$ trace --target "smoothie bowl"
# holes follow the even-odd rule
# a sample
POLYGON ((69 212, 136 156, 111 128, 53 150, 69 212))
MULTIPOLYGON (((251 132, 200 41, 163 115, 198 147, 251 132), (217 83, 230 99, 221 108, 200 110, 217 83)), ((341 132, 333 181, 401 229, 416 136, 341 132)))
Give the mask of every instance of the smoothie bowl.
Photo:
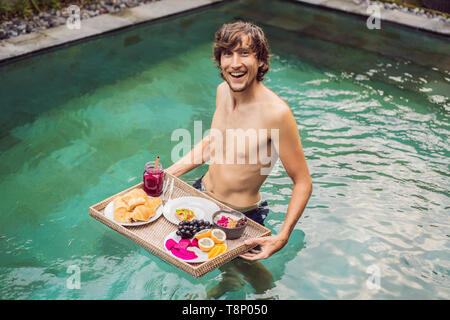
POLYGON ((213 214, 212 218, 214 227, 220 229, 224 231, 228 239, 237 239, 241 237, 248 223, 247 218, 244 214, 238 211, 232 210, 219 210, 213 214))

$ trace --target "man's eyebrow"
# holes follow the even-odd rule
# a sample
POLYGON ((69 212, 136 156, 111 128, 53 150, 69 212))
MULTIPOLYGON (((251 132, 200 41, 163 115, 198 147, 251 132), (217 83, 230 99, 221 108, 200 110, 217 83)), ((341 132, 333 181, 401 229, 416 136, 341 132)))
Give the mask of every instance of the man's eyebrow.
POLYGON ((228 50, 231 51, 235 51, 239 52, 246 51, 251 51, 253 50, 249 47, 237 47, 239 48, 235 48, 228 50))

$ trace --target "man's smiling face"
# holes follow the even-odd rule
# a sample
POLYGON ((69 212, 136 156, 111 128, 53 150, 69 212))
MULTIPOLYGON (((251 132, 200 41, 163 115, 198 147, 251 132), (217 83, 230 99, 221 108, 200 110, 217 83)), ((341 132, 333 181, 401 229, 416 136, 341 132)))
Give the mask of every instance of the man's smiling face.
POLYGON ((224 78, 233 92, 244 92, 256 79, 258 69, 263 63, 258 60, 255 53, 252 50, 249 41, 250 41, 248 37, 243 37, 242 44, 234 48, 228 50, 224 50, 221 55, 220 64, 222 70, 222 74, 224 78))

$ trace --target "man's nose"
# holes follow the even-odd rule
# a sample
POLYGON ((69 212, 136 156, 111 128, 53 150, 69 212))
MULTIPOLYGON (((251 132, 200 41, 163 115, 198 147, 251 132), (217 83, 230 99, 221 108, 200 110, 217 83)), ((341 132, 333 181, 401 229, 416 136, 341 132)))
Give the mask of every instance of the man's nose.
POLYGON ((236 69, 240 67, 241 65, 241 61, 240 56, 237 52, 233 53, 232 63, 231 67, 236 69))

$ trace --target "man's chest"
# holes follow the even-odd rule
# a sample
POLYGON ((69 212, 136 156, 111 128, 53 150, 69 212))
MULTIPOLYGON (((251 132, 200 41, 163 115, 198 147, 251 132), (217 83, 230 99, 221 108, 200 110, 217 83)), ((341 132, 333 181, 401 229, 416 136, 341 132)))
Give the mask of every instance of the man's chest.
POLYGON ((255 164, 260 162, 261 153, 270 154, 270 144, 272 131, 270 127, 270 123, 263 114, 258 113, 240 112, 223 112, 214 119, 211 128, 211 135, 214 148, 213 152, 216 156, 223 155, 226 163, 249 164, 255 164))

